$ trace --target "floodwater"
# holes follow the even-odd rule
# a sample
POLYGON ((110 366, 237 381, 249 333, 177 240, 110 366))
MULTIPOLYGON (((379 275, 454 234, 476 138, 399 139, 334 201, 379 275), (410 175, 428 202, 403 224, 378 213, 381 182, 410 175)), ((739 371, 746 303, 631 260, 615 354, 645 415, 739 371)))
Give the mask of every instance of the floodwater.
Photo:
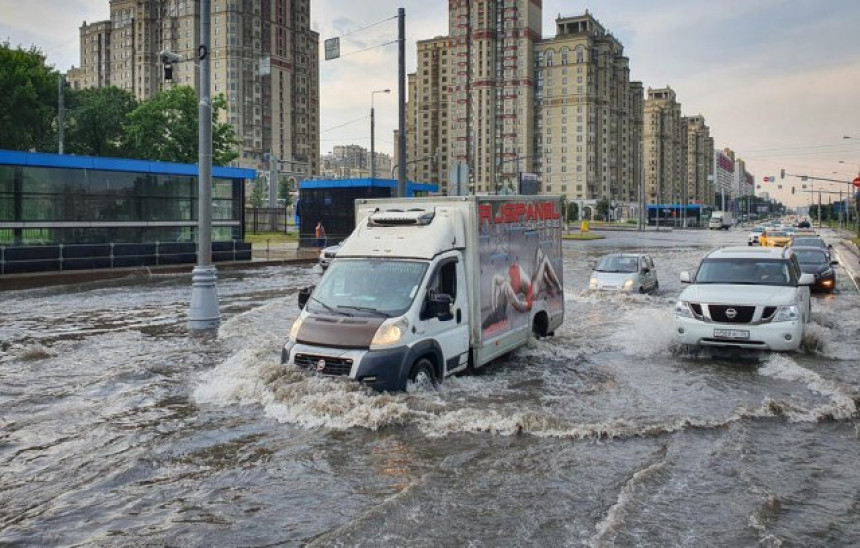
POLYGON ((813 298, 813 321, 800 354, 684 356, 671 345, 672 306, 681 289, 678 272, 694 268, 706 250, 728 243, 745 243, 745 231, 724 234, 705 231, 614 234, 595 242, 565 242, 566 322, 553 338, 533 342, 475 375, 446 379, 438 391, 379 396, 351 382, 314 376, 279 365, 280 347, 295 316, 297 289, 316 282, 319 267, 294 266, 219 273, 218 289, 223 321, 217 337, 190 337, 185 330, 191 278, 169 275, 0 294, 0 544, 35 545, 594 546, 632 545, 811 546, 860 545, 860 344, 860 298, 842 269, 837 294, 813 298), (591 267, 603 252, 636 249, 653 255, 661 286, 656 295, 595 294, 585 290, 591 267))

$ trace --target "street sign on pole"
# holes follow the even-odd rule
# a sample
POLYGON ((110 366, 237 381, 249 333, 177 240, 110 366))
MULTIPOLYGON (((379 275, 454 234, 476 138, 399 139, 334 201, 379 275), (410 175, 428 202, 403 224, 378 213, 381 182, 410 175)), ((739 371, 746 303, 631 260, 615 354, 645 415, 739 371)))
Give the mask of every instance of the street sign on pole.
POLYGON ((324 43, 325 53, 325 60, 332 60, 340 57, 339 37, 334 38, 326 39, 324 43))

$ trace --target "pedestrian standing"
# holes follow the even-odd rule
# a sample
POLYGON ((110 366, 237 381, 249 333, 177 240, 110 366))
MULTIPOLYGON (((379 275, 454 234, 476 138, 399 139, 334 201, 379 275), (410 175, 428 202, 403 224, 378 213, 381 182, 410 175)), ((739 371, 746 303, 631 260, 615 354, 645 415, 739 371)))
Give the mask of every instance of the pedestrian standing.
POLYGON ((326 235, 325 229, 320 220, 318 222, 315 229, 315 236, 317 244, 317 247, 321 248, 325 247, 326 235))

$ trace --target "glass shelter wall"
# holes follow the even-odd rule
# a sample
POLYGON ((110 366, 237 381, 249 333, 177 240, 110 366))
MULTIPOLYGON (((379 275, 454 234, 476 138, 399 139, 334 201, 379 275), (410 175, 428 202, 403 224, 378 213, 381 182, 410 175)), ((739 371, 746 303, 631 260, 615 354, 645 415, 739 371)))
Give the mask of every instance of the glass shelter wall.
MULTIPOLYGON (((196 240, 196 224, 198 212, 196 175, 99 170, 70 167, 44 167, 24 165, 0 165, 0 244, 10 245, 82 244, 112 242, 191 242, 196 240)), ((213 177, 213 241, 242 240, 242 180, 213 177)))

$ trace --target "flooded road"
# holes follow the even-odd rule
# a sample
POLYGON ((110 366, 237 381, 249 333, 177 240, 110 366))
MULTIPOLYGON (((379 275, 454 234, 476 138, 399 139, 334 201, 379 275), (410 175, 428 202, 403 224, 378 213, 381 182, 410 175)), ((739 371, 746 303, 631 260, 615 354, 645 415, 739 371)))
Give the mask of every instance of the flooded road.
POLYGON ((438 391, 394 395, 370 393, 357 384, 313 376, 279 365, 280 348, 297 313, 296 291, 319 280, 318 267, 292 266, 219 273, 218 289, 223 321, 217 337, 196 338, 185 332, 191 277, 170 275, 0 294, 0 545, 332 545, 409 546, 860 545, 860 420, 860 298, 840 266, 837 293, 813 298, 813 321, 801 353, 752 356, 684 356, 672 345, 672 308, 681 288, 678 272, 695 268, 704 252, 721 245, 745 243, 746 231, 609 232, 605 240, 564 242, 566 319, 555 337, 534 342, 475 375, 446 379, 438 391), (600 255, 618 250, 648 252, 655 260, 661 289, 654 295, 595 294, 586 290, 591 267, 600 255))

